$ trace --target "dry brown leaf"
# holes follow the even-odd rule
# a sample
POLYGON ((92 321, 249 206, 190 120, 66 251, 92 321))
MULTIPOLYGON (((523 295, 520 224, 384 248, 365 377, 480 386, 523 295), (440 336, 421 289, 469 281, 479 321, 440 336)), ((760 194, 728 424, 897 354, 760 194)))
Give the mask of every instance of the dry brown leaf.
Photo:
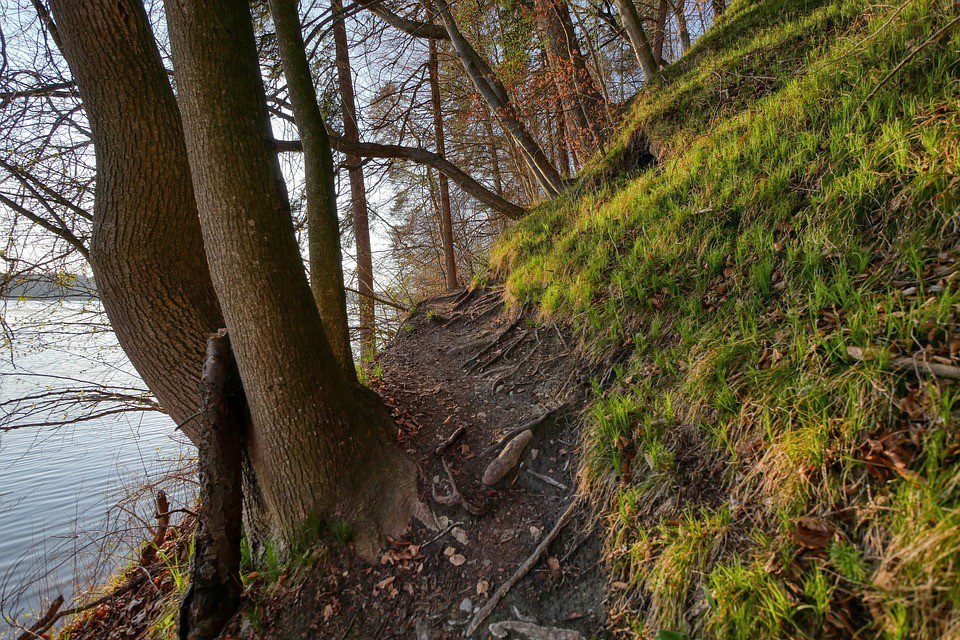
POLYGON ((466 562, 466 558, 461 554, 455 554, 449 556, 450 563, 457 567, 461 566, 466 562))
POLYGON ((795 543, 807 549, 821 549, 826 547, 833 539, 835 532, 834 526, 820 519, 811 517, 804 517, 797 520, 791 536, 795 543))

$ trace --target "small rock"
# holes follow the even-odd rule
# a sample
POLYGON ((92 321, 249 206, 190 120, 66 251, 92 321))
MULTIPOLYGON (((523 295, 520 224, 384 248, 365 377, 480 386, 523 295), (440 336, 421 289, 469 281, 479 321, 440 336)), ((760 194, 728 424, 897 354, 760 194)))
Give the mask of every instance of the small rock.
POLYGON ((529 528, 529 531, 534 540, 539 540, 542 535, 542 531, 540 528, 531 525, 529 528))
POLYGON ((459 608, 462 611, 467 613, 472 612, 473 608, 473 601, 469 598, 464 598, 464 600, 460 603, 459 608))
POLYGON ((520 460, 524 451, 533 438, 533 431, 527 429, 509 441, 500 453, 487 467, 483 476, 483 483, 488 486, 495 485, 514 469, 520 460))
POLYGON ((451 534, 460 544, 465 546, 469 544, 469 540, 466 532, 462 528, 458 527, 454 527, 451 531, 451 534))
POLYGON ((466 557, 461 554, 456 553, 448 557, 450 562, 450 563, 456 567, 463 565, 466 561, 466 557))

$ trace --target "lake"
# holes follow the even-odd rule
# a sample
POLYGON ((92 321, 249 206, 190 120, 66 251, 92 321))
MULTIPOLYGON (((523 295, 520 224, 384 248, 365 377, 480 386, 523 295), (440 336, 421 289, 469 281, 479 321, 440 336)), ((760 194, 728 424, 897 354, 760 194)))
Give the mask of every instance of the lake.
MULTIPOLYGON (((0 614, 21 618, 43 607, 61 592, 67 599, 92 584, 104 581, 144 536, 140 520, 152 521, 154 482, 188 468, 193 449, 183 436, 174 432, 172 420, 157 412, 137 411, 102 416, 89 421, 52 428, 37 426, 0 432, 0 614)), ((136 394, 145 387, 120 349, 96 301, 4 300, 2 313, 6 341, 0 356, 0 417, 4 427, 47 421, 68 422, 94 411, 102 413, 125 406, 112 401, 95 405, 89 404, 98 394, 96 385, 108 385, 113 393, 136 394), (31 395, 32 401, 16 401, 31 395)), ((192 500, 192 487, 181 479, 162 480, 175 509, 192 500)), ((14 636, 0 621, 0 639, 14 636)))

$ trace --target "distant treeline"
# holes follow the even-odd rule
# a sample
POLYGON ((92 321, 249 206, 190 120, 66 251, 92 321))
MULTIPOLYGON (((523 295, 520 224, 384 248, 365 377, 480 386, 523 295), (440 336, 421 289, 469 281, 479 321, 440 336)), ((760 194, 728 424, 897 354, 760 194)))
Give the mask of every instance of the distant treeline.
POLYGON ((0 283, 0 296, 9 299, 24 298, 43 299, 68 297, 73 298, 89 298, 96 297, 96 286, 93 278, 83 275, 44 273, 45 274, 18 275, 14 276, 4 275, 0 283))

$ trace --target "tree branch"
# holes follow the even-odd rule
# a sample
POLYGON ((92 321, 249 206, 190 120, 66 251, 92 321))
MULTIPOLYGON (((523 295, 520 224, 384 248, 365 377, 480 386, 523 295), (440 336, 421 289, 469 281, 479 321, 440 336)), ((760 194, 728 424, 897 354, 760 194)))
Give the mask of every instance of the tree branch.
MULTIPOLYGON (((508 201, 490 190, 461 169, 438 154, 422 148, 362 142, 349 142, 333 131, 328 131, 332 147, 340 152, 359 156, 392 159, 404 159, 432 167, 441 172, 457 184, 466 192, 493 209, 511 219, 520 219, 527 213, 526 209, 508 201)), ((277 151, 288 152, 302 152, 302 143, 297 140, 275 140, 274 144, 277 151)))

